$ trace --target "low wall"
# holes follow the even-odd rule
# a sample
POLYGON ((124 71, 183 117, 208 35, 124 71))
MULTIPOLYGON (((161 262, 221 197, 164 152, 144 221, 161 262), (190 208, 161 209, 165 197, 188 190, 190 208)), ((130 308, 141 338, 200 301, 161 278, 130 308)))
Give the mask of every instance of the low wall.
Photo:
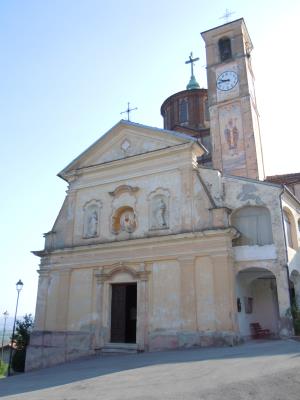
MULTIPOLYGON (((27 349, 26 362, 26 371, 48 367, 83 357, 96 354, 100 349, 95 349, 93 343, 93 334, 89 332, 74 332, 34 331, 31 336, 30 340, 30 344, 27 349)), ((156 331, 149 334, 149 340, 145 350, 150 351, 158 351, 163 350, 195 347, 232 346, 237 345, 242 342, 239 334, 235 332, 214 332, 210 331, 202 332, 172 332, 156 331)))
POLYGON ((89 355, 94 354, 94 350, 92 348, 92 336, 90 332, 75 332, 69 331, 65 332, 45 331, 34 331, 31 335, 30 340, 30 344, 27 348, 26 357, 26 364, 25 369, 26 371, 43 368, 59 364, 89 355))
POLYGON ((213 332, 215 331, 184 332, 180 331, 180 332, 169 333, 157 331, 150 334, 149 337, 149 351, 156 351, 168 349, 184 348, 199 347, 209 347, 232 346, 237 345, 241 343, 241 339, 238 333, 234 332, 213 332))

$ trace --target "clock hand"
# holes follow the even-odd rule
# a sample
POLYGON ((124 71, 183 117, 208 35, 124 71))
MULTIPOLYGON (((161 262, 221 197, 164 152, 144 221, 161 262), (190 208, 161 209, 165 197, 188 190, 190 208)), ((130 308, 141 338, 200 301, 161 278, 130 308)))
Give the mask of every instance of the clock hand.
POLYGON ((229 79, 222 79, 219 81, 224 82, 229 82, 231 80, 229 79))

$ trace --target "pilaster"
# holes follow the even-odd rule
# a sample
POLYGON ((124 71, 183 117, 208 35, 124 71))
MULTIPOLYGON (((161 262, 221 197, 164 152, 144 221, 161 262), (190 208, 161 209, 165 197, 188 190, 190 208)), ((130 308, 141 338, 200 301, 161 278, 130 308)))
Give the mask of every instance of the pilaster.
POLYGON ((232 257, 225 253, 225 254, 212 256, 213 268, 214 291, 216 308, 215 307, 216 329, 219 331, 228 331, 237 330, 235 296, 235 281, 234 266, 232 257))
POLYGON ((70 280, 71 270, 62 270, 64 271, 55 272, 59 274, 59 282, 57 302, 56 313, 57 314, 56 321, 57 330, 67 330, 68 313, 69 303, 69 298, 70 280))
POLYGON ((34 330, 42 331, 45 330, 45 326, 47 309, 48 290, 49 282, 49 272, 50 271, 41 269, 37 272, 39 273, 39 277, 37 297, 35 315, 34 330))
POLYGON ((96 275, 96 284, 95 309, 97 317, 95 331, 95 336, 94 340, 95 348, 102 348, 104 344, 103 329, 103 307, 104 287, 105 277, 103 273, 103 267, 99 270, 101 271, 97 270, 94 271, 94 275, 96 275))
POLYGON ((182 324, 181 328, 185 331, 196 331, 197 327, 196 320, 196 296, 194 276, 195 271, 195 257, 188 256, 177 258, 180 265, 180 280, 181 290, 180 297, 181 301, 180 303, 181 309, 180 311, 182 324))
POLYGON ((190 231, 192 226, 192 222, 193 196, 193 172, 192 165, 181 169, 181 208, 180 212, 181 216, 181 229, 183 232, 190 231))
POLYGON ((141 263, 139 267, 140 279, 137 283, 137 338, 138 350, 143 351, 148 347, 148 310, 149 304, 148 281, 148 275, 146 271, 146 263, 141 263))

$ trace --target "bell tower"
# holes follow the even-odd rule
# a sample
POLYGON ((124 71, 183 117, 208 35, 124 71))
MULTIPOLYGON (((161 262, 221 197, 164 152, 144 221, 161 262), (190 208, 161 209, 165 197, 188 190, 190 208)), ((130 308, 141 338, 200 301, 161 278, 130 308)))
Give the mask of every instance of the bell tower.
POLYGON ((251 52, 253 48, 244 20, 241 18, 201 33, 206 45, 208 93, 208 102, 210 118, 210 131, 212 143, 212 161, 213 167, 231 175, 241 176, 256 179, 264 180, 264 171, 259 124, 259 119, 254 88, 254 76, 251 64, 251 52))

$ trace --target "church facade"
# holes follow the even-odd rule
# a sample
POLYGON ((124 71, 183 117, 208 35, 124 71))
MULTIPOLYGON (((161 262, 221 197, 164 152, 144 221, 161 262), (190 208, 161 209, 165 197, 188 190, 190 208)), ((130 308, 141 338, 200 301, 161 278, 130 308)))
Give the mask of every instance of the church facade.
POLYGON ((300 233, 300 204, 294 193, 280 183, 265 181, 250 53, 252 46, 243 18, 202 33, 207 51, 208 89, 199 89, 192 73, 191 86, 165 100, 161 110, 164 120, 164 130, 122 120, 58 174, 68 183, 67 196, 51 231, 45 234, 45 249, 33 253, 41 258, 35 324, 27 354, 26 370, 52 365, 83 356, 110 351, 151 351, 196 346, 233 345, 251 336, 250 323, 258 322, 275 336, 289 336, 293 334, 290 306, 291 284, 296 298, 300 305, 300 286, 297 282, 300 270, 299 255, 300 233))

